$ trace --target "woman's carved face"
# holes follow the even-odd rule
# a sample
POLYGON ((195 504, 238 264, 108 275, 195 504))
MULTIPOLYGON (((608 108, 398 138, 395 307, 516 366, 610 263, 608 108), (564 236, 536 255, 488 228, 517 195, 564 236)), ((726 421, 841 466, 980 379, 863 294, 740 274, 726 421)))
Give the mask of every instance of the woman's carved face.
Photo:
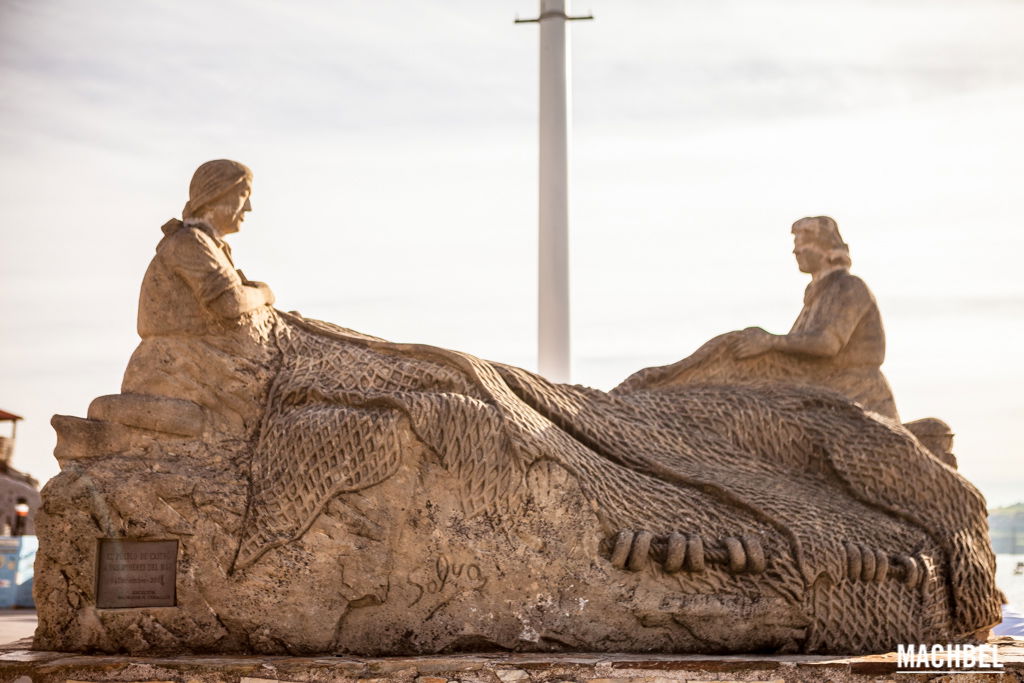
POLYGON ((815 273, 824 268, 827 264, 826 254, 817 241, 805 231, 797 231, 794 235, 794 252, 799 269, 806 273, 815 273))
POLYGON ((250 182, 244 181, 217 200, 207 215, 207 219, 213 229, 222 236, 238 232, 247 212, 252 210, 250 199, 252 188, 250 182))

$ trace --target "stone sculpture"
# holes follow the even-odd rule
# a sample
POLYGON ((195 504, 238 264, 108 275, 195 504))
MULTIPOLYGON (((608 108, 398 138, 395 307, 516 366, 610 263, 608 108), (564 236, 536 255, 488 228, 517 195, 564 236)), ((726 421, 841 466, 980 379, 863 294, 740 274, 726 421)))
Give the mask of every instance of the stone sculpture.
POLYGON ((903 427, 828 390, 790 384, 696 384, 606 392, 549 382, 524 370, 437 347, 394 343, 271 308, 269 289, 232 273, 216 215, 245 214, 249 171, 227 161, 201 167, 191 191, 191 208, 208 196, 212 214, 186 210, 183 224, 171 223, 144 284, 139 318, 143 342, 129 365, 122 394, 95 400, 88 419, 54 416, 62 472, 47 485, 38 523, 41 545, 36 572, 37 648, 86 651, 398 654, 490 649, 699 652, 862 652, 891 649, 896 643, 967 641, 1000 619, 983 498, 966 480, 936 459, 903 427), (174 288, 203 323, 166 341, 143 311, 161 314, 160 287, 174 288))
POLYGON ((217 160, 199 166, 190 185, 190 198, 182 212, 183 220, 171 219, 162 228, 163 234, 141 286, 137 329, 142 340, 128 364, 120 395, 100 399, 91 407, 90 416, 141 427, 199 437, 205 428, 246 439, 261 418, 272 353, 270 339, 273 322, 273 295, 267 284, 248 281, 235 267, 225 237, 239 230, 250 207, 252 171, 235 161, 217 160), (169 414, 176 416, 176 431, 154 421, 167 420, 169 414), (152 397, 170 398, 173 404, 152 397))
POLYGON ((714 338, 691 356, 672 365, 642 370, 629 378, 617 389, 628 390, 710 381, 733 383, 771 381, 826 387, 846 396, 879 414, 899 420, 891 390, 880 369, 885 357, 885 337, 880 314, 873 295, 862 280, 849 272, 851 261, 848 248, 831 217, 806 217, 793 224, 794 252, 800 270, 813 276, 804 294, 804 306, 788 334, 772 335, 758 326, 714 338))
MULTIPOLYGON (((757 326, 713 337, 690 356, 670 365, 640 369, 612 391, 616 394, 694 384, 780 384, 811 386, 832 390, 885 417, 898 421, 899 417, 891 389, 880 368, 885 356, 885 336, 877 303, 864 281, 848 272, 852 259, 833 218, 823 216, 802 218, 793 224, 794 251, 799 269, 813 277, 804 294, 804 305, 788 334, 774 335, 757 326)), ((930 416, 903 424, 939 460, 956 469, 957 461, 951 451, 953 435, 948 423, 930 416)))

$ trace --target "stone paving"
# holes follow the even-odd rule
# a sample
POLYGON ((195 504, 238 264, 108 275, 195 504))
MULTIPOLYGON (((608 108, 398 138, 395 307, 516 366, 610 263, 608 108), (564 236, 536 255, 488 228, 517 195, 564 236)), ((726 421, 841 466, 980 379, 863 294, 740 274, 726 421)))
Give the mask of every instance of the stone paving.
MULTIPOLYGON (((0 643, 8 643, 32 636, 35 630, 37 622, 36 610, 30 609, 0 609, 0 643)), ((4 648, 0 644, 0 649, 4 648)))
POLYGON ((169 656, 165 657, 95 656, 30 650, 28 639, 5 646, 0 656, 0 683, 69 683, 111 681, 122 683, 329 683, 693 683, 739 681, 755 683, 894 681, 939 681, 953 683, 999 683, 1024 681, 1024 638, 1000 637, 989 641, 996 645, 1001 669, 979 669, 963 673, 943 673, 939 670, 898 674, 896 653, 853 657, 786 655, 688 655, 501 653, 373 658, 343 656, 295 657, 271 656, 169 656))

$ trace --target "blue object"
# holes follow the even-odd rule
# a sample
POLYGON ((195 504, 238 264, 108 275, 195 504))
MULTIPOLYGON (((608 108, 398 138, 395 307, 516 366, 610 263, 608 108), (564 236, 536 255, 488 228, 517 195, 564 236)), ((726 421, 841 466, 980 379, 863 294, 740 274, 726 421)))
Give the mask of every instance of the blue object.
POLYGON ((1002 635, 1015 636, 1019 637, 1024 635, 1024 613, 1019 612, 1009 605, 1003 605, 1003 618, 1001 623, 992 629, 993 635, 1002 636, 1002 635))
POLYGON ((0 537, 0 608, 34 607, 32 592, 35 554, 38 548, 38 540, 36 536, 21 536, 19 537, 0 537))

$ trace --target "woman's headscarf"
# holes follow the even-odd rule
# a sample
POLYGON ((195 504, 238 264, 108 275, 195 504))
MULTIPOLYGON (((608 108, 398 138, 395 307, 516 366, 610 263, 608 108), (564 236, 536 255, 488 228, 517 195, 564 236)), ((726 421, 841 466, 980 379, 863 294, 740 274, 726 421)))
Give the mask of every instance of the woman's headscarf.
POLYGON ((205 210, 217 200, 238 185, 246 181, 251 182, 253 177, 252 171, 244 165, 235 161, 224 159, 220 159, 207 162, 198 167, 194 174, 189 187, 189 200, 185 205, 182 211, 182 217, 185 221, 202 216, 205 210))

